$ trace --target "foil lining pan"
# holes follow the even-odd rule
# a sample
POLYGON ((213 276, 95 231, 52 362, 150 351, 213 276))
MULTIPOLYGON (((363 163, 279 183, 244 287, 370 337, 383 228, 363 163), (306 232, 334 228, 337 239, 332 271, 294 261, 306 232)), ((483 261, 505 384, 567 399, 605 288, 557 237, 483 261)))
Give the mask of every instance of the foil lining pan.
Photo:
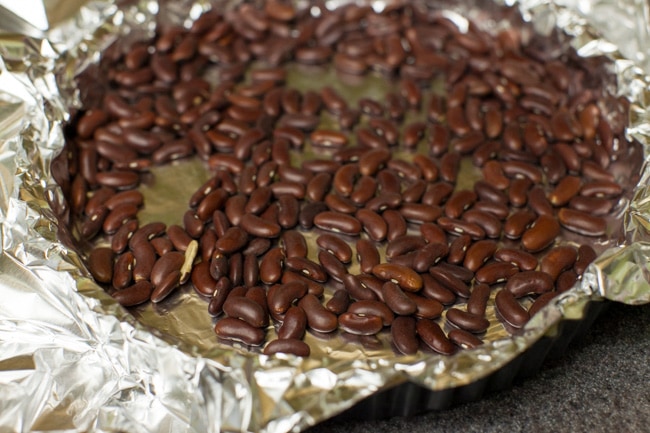
MULTIPOLYGON (((118 37, 141 38, 150 33, 157 20, 190 21, 207 7, 207 2, 91 1, 32 1, 29 8, 0 8, 0 23, 7 23, 0 33, 0 238, 3 249, 0 258, 0 390, 0 429, 8 431, 127 431, 131 432, 256 431, 276 432, 299 431, 341 412, 367 397, 407 382, 432 391, 446 390, 471 384, 502 368, 565 320, 585 318, 585 305, 603 299, 633 304, 650 303, 650 281, 647 264, 650 257, 650 197, 647 161, 650 130, 648 99, 650 60, 645 55, 650 39, 647 2, 604 2, 524 0, 516 4, 541 33, 558 26, 574 37, 572 44, 582 56, 606 55, 614 61, 619 94, 631 99, 629 134, 644 146, 644 159, 638 184, 622 219, 626 239, 604 251, 575 288, 557 298, 518 335, 500 339, 477 349, 447 357, 425 354, 386 357, 358 349, 332 347, 304 360, 291 357, 270 357, 198 342, 215 339, 210 325, 197 336, 177 328, 183 319, 165 319, 168 326, 150 327, 144 314, 126 312, 90 280, 78 252, 66 247, 67 239, 48 203, 62 202, 62 193, 50 175, 50 162, 63 148, 63 126, 80 103, 74 79, 77 72, 97 62, 102 51, 118 37)), ((158 317, 174 316, 158 310, 158 317)))

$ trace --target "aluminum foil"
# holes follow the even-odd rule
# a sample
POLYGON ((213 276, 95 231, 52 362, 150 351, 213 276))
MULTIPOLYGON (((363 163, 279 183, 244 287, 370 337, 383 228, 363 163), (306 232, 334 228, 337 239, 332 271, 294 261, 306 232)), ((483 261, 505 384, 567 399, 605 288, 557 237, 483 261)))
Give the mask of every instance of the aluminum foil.
POLYGON ((144 37, 158 19, 177 21, 196 18, 206 5, 202 2, 164 2, 164 9, 155 1, 115 2, 108 0, 66 1, 31 1, 32 8, 0 7, 0 51, 0 238, 3 249, 0 258, 0 394, 0 429, 8 431, 124 431, 135 432, 298 431, 340 412, 373 393, 410 380, 434 391, 469 384, 498 370, 565 319, 582 319, 586 303, 603 298, 631 304, 650 303, 650 208, 648 157, 650 126, 647 48, 650 44, 648 4, 644 1, 560 1, 523 0, 517 4, 541 33, 557 26, 574 36, 573 45, 584 56, 605 54, 613 59, 618 80, 618 93, 632 100, 628 133, 642 143, 645 157, 638 184, 623 218, 625 241, 606 250, 588 270, 578 286, 557 298, 520 333, 450 357, 427 354, 385 357, 369 348, 327 346, 306 360, 280 356, 272 358, 231 348, 191 343, 214 338, 209 325, 205 334, 179 336, 172 320, 168 329, 147 327, 142 315, 127 313, 89 279, 78 252, 65 246, 71 243, 52 209, 64 199, 50 174, 50 161, 63 149, 63 126, 80 102, 74 83, 74 73, 97 61, 101 52, 119 36, 144 37))

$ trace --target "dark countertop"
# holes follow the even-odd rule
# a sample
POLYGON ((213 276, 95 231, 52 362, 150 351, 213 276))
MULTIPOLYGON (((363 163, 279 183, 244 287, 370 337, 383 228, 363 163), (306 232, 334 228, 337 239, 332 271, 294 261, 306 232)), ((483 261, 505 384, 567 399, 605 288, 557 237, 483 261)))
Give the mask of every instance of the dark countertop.
POLYGON ((612 303, 600 316, 584 336, 573 343, 563 356, 547 361, 536 375, 506 390, 486 395, 479 401, 456 406, 444 411, 430 412, 415 416, 373 421, 353 421, 329 420, 310 429, 307 433, 418 432, 510 432, 515 431, 538 432, 650 432, 650 305, 630 306, 612 303))

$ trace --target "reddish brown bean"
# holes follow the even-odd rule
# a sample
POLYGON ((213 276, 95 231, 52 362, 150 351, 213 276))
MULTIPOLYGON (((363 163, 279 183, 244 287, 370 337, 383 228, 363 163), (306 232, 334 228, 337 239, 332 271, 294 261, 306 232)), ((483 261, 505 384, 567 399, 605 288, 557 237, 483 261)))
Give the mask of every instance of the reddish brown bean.
POLYGON ((153 291, 153 286, 149 281, 143 280, 116 292, 111 295, 119 304, 125 307, 135 306, 149 301, 151 295, 153 291))
POLYGON ((417 321, 416 327, 417 333, 422 341, 430 348, 435 351, 444 355, 450 355, 456 352, 457 349, 455 345, 449 340, 440 327, 435 321, 428 319, 421 319, 417 321))
POLYGON ((238 342, 253 346, 258 346, 263 343, 265 334, 263 329, 254 327, 242 320, 232 317, 226 317, 219 320, 216 324, 214 329, 217 336, 221 339, 234 342, 238 342))
POLYGON ((315 295, 307 293, 299 302, 299 306, 305 311, 307 318, 307 323, 310 328, 318 332, 327 333, 331 332, 337 329, 338 325, 338 321, 336 315, 329 311, 323 306, 315 295))
POLYGON ((521 240, 522 245, 528 252, 537 252, 542 250, 551 245, 560 232, 560 225, 556 219, 552 216, 546 215, 540 215, 535 221, 532 226, 523 233, 521 240))
POLYGON ((88 258, 88 267, 91 274, 98 283, 110 283, 113 277, 113 263, 115 255, 114 251, 112 249, 104 247, 99 247, 92 250, 88 258))
POLYGON ((515 328, 521 328, 529 321, 530 316, 527 310, 521 306, 512 293, 508 290, 500 290, 497 294, 495 300, 496 309, 500 316, 511 326, 515 328))
POLYGON ((561 225, 567 229, 582 235, 595 237, 604 235, 607 231, 607 222, 605 218, 569 208, 563 208, 558 211, 558 219, 561 225))

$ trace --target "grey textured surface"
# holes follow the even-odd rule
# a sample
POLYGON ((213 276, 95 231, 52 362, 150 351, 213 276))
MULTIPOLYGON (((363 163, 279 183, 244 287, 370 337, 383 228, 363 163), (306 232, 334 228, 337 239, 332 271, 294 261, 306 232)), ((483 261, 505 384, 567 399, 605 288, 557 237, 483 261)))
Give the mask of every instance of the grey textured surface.
POLYGON ((597 320, 585 336, 574 342, 563 356, 545 363, 539 373, 505 391, 489 394, 479 401, 456 406, 444 411, 432 412, 410 417, 401 417, 372 421, 351 421, 329 420, 310 429, 307 433, 416 432, 577 432, 650 432, 650 305, 636 306, 612 304, 597 320))

